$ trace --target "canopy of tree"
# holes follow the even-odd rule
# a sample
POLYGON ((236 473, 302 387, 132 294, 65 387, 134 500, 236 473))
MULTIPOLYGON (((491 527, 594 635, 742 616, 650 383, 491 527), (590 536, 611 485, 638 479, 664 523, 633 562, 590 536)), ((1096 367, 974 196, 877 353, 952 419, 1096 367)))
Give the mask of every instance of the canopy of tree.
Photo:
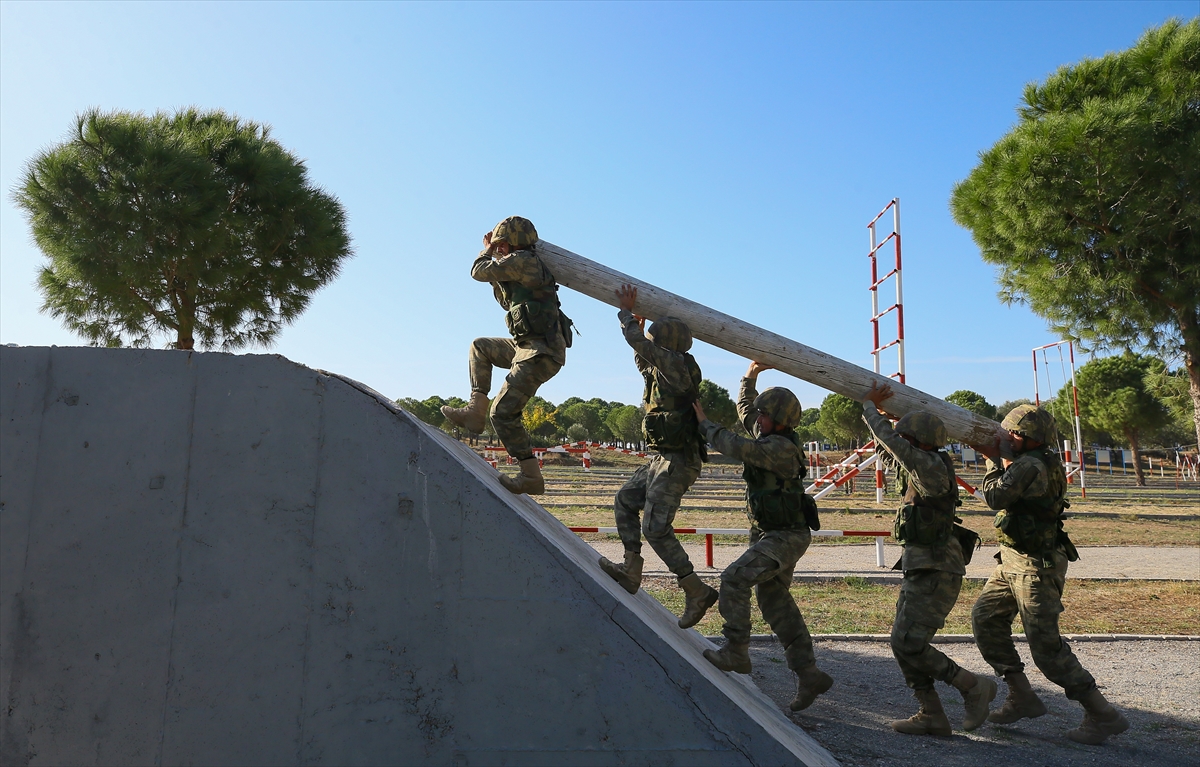
POLYGON ((958 390, 943 398, 947 401, 989 419, 997 420, 997 409, 986 400, 981 394, 968 390, 958 390))
POLYGON ((1082 340, 1097 348, 1147 349, 1170 359, 1182 355, 1189 378, 1195 432, 1200 440, 1200 193, 1200 18, 1185 23, 1174 20, 1146 32, 1131 49, 1062 68, 1045 81, 1026 86, 1017 125, 981 157, 979 165, 952 192, 951 207, 956 221, 971 230, 985 260, 999 266, 1000 298, 1028 304, 1063 337, 1082 340))
POLYGON ((80 116, 69 139, 32 158, 13 197, 29 218, 36 243, 49 260, 38 276, 45 311, 97 346, 150 346, 156 336, 168 335, 174 348, 215 347, 230 349, 272 343, 282 326, 295 320, 306 307, 313 293, 336 277, 342 261, 352 253, 341 203, 309 182, 304 164, 270 137, 269 128, 215 111, 186 110, 152 115, 91 110, 80 116))
POLYGON ((839 394, 830 394, 822 402, 816 426, 826 438, 844 447, 855 446, 862 443, 869 431, 862 417, 862 405, 854 400, 839 394))

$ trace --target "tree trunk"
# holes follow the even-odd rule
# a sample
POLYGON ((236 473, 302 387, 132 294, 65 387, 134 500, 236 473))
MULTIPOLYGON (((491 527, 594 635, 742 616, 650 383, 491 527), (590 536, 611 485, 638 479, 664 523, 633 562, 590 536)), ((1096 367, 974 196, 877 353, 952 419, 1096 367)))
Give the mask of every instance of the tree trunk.
POLYGON ((1188 311, 1179 312, 1181 337, 1183 341, 1184 363, 1189 379, 1189 389, 1193 406, 1193 417, 1196 434, 1198 450, 1200 447, 1200 311, 1194 310, 1188 311))
MULTIPOLYGON (((673 315, 687 323, 695 338, 749 359, 770 364, 782 372, 859 401, 872 383, 890 383, 895 395, 887 401, 888 411, 897 417, 916 411, 927 411, 941 418, 951 439, 973 445, 988 445, 1007 435, 996 422, 906 385, 689 300, 614 270, 543 240, 537 243, 537 252, 560 284, 615 307, 618 303, 614 291, 627 282, 638 289, 636 313, 649 319, 673 315)), ((1001 440, 1002 448, 1007 449, 1007 440, 1001 440)))
POLYGON ((1127 429, 1126 434, 1131 446, 1131 450, 1133 454, 1136 482, 1136 486, 1141 487, 1146 487, 1146 482, 1141 463, 1140 446, 1138 440, 1138 431, 1135 429, 1127 429))
POLYGON ((189 350, 194 350, 194 342, 195 306, 186 293, 179 296, 178 323, 176 349, 189 350))

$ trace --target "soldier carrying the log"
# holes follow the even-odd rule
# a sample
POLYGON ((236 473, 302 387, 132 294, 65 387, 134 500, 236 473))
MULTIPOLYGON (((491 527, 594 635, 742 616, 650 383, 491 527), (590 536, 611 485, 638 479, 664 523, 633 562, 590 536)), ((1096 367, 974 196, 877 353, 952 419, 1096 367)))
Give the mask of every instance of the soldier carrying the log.
POLYGON ((797 692, 789 707, 795 712, 809 707, 817 696, 829 690, 834 680, 816 666, 812 638, 790 591, 795 565, 811 543, 811 530, 819 529, 816 504, 804 490, 805 456, 794 428, 802 416, 800 402, 790 390, 779 387, 756 393, 757 374, 771 366, 753 361, 741 383, 737 407, 743 425, 755 438, 743 438, 707 418, 699 402, 694 404, 701 431, 709 443, 722 454, 743 461, 751 547, 722 573, 719 604, 726 644, 719 651, 707 650, 703 655, 721 670, 747 674, 752 670, 748 651, 750 636, 750 590, 754 586, 762 614, 783 645, 788 666, 798 675, 797 692))
POLYGON ((626 342, 634 349, 634 360, 645 381, 643 431, 647 445, 658 453, 648 463, 638 469, 617 493, 614 504, 615 518, 625 553, 623 565, 601 557, 599 566, 632 594, 640 588, 643 560, 641 556, 641 532, 669 569, 675 574, 687 600, 678 624, 683 629, 697 624, 718 598, 717 592, 701 580, 674 533, 673 524, 682 497, 699 476, 707 456, 692 403, 698 401, 702 372, 689 350, 693 342, 689 327, 680 319, 665 316, 653 322, 648 331, 643 332, 644 320, 633 313, 638 291, 628 283, 616 291, 620 309, 618 315, 626 342))
POLYGON ((1093 746, 1128 729, 1128 721, 1100 692, 1092 675, 1084 668, 1058 630, 1068 562, 1078 560, 1078 553, 1062 526, 1067 486, 1065 467, 1052 448, 1058 438, 1053 415, 1029 403, 1012 409, 1001 422, 1015 460, 1002 459, 1000 442, 974 447, 988 458, 982 490, 987 505, 998 512, 994 521, 1000 543, 997 566, 972 609, 973 629, 981 655, 1006 681, 1009 691, 1003 706, 988 716, 990 722, 1006 724, 1043 715, 1048 711, 1031 686, 1011 636, 1013 619, 1020 614, 1034 663, 1050 681, 1064 688, 1067 697, 1080 703, 1086 712, 1079 727, 1066 733, 1071 740, 1093 746))
POLYGON ((891 637, 891 648, 905 679, 921 706, 918 712, 908 719, 892 721, 890 725, 897 733, 948 736, 953 732, 933 683, 938 679, 955 687, 963 695, 965 712, 962 728, 970 732, 983 724, 988 714, 988 704, 996 695, 997 685, 993 680, 973 674, 929 644, 957 601, 976 535, 957 524, 958 490, 952 460, 941 448, 949 441, 942 420, 935 415, 919 411, 906 413, 894 427, 881 412, 884 402, 892 396, 891 386, 873 384, 863 398, 863 417, 874 436, 906 473, 902 507, 897 512, 893 535, 904 551, 894 568, 904 570, 891 637))
POLYGON ((508 374, 490 408, 493 428, 510 456, 520 461, 520 472, 514 479, 501 475, 500 482, 513 493, 543 494, 544 481, 522 420, 523 408, 540 386, 552 378, 565 363, 565 350, 571 346, 570 321, 560 308, 555 279, 534 249, 539 237, 531 221, 512 215, 502 221, 483 237, 484 249, 472 264, 471 277, 478 281, 491 283, 496 300, 507 312, 505 320, 512 338, 476 338, 469 351, 469 370, 472 389, 469 404, 463 408, 442 407, 444 417, 470 432, 481 433, 485 428, 493 367, 508 368, 508 374))

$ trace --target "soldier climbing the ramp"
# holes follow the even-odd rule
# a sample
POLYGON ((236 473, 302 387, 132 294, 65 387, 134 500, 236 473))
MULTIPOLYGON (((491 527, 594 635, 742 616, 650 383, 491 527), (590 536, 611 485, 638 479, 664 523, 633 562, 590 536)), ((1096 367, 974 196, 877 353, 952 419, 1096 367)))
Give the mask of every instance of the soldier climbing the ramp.
POLYGON ((721 454, 743 461, 751 547, 722 573, 718 608, 725 621, 723 632, 727 641, 722 650, 706 650, 703 655, 720 670, 748 674, 752 670, 748 649, 751 632, 750 613, 750 589, 754 586, 762 614, 783 645, 788 666, 798 675, 797 692, 789 707, 794 711, 803 710, 833 685, 833 679, 816 666, 812 638, 790 591, 795 565, 811 543, 811 530, 819 529, 816 504, 804 490, 805 457, 794 429, 801 417, 801 404, 790 390, 778 387, 756 393, 757 374, 771 367, 754 361, 741 383, 737 408, 744 427, 757 438, 746 439, 707 419, 698 401, 694 406, 702 435, 721 454))
POLYGON ((893 721, 889 724, 897 733, 950 736, 953 732, 933 683, 938 679, 953 686, 963 695, 965 711, 963 730, 971 731, 983 724, 988 714, 988 704, 996 695, 997 685, 993 680, 973 674, 929 644, 957 601, 976 535, 957 524, 958 490, 952 460, 941 448, 949 441, 943 422, 936 415, 918 411, 904 415, 894 427, 880 411, 893 393, 889 384, 873 385, 863 398, 863 417, 874 436, 907 474, 902 506, 897 512, 893 536, 903 547, 902 557, 893 569, 903 569, 903 578, 891 635, 891 648, 905 679, 921 706, 918 712, 908 719, 893 721))
POLYGON ((633 313, 638 290, 627 283, 616 291, 620 309, 618 315, 626 342, 634 349, 634 362, 645 380, 643 431, 647 445, 658 453, 648 463, 638 469, 617 493, 614 504, 616 522, 625 552, 623 565, 601 557, 599 566, 632 594, 640 588, 643 560, 641 556, 641 532, 664 563, 676 575, 687 602, 677 624, 685 629, 697 624, 718 598, 717 591, 701 581, 685 551, 674 535, 673 524, 682 497, 699 476, 707 456, 692 403, 698 401, 702 372, 689 350, 693 342, 689 327, 680 319, 662 316, 643 333, 644 321, 633 313))
POLYGON ((481 433, 485 428, 493 366, 510 370, 491 407, 492 426, 508 453, 520 462, 520 472, 514 479, 501 475, 500 482, 513 493, 543 494, 544 482, 521 416, 525 405, 543 383, 551 379, 565 363, 565 351, 571 344, 570 319, 561 311, 555 279, 536 252, 537 233, 531 221, 514 215, 503 220, 483 237, 484 249, 472 264, 472 279, 491 283, 496 300, 507 312, 505 320, 512 338, 475 338, 469 352, 471 392, 469 404, 464 408, 442 407, 443 416, 469 432, 481 433))
POLYGON ((1003 706, 988 716, 990 722, 1006 724, 1047 714, 1047 708, 1032 689, 1011 635, 1013 619, 1020 614, 1034 663, 1050 681, 1064 688, 1067 698, 1078 701, 1086 711, 1079 727, 1067 732, 1068 739, 1093 746, 1128 729, 1128 720, 1104 698, 1091 674, 1084 669, 1059 631, 1059 614, 1063 611, 1062 598, 1069 561, 1078 560, 1078 553, 1062 527, 1067 485, 1064 466, 1052 447, 1058 435, 1052 414, 1033 405, 1020 405, 1007 414, 1001 425, 1006 430, 1015 460, 1000 462, 1000 443, 975 447, 989 459, 982 489, 987 506, 998 512, 994 523, 1001 543, 997 566, 972 609, 973 629, 981 655, 1007 681, 1008 694, 1003 706))

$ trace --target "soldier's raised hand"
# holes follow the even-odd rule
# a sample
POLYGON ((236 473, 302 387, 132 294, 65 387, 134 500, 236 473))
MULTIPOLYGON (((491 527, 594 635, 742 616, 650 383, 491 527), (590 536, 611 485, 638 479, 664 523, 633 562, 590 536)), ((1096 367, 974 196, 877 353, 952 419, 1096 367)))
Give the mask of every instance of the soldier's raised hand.
POLYGON ((619 304, 619 308, 624 311, 632 311, 635 305, 637 296, 637 289, 633 285, 626 283, 615 291, 619 304))
POLYGON ((747 378, 756 379, 761 372, 767 370, 774 369, 774 366, 769 364, 756 361, 752 361, 748 369, 745 377, 747 378))
POLYGON ((873 381, 870 388, 863 398, 863 401, 871 401, 879 411, 885 412, 882 403, 894 395, 889 383, 883 383, 881 386, 877 381, 873 381))

